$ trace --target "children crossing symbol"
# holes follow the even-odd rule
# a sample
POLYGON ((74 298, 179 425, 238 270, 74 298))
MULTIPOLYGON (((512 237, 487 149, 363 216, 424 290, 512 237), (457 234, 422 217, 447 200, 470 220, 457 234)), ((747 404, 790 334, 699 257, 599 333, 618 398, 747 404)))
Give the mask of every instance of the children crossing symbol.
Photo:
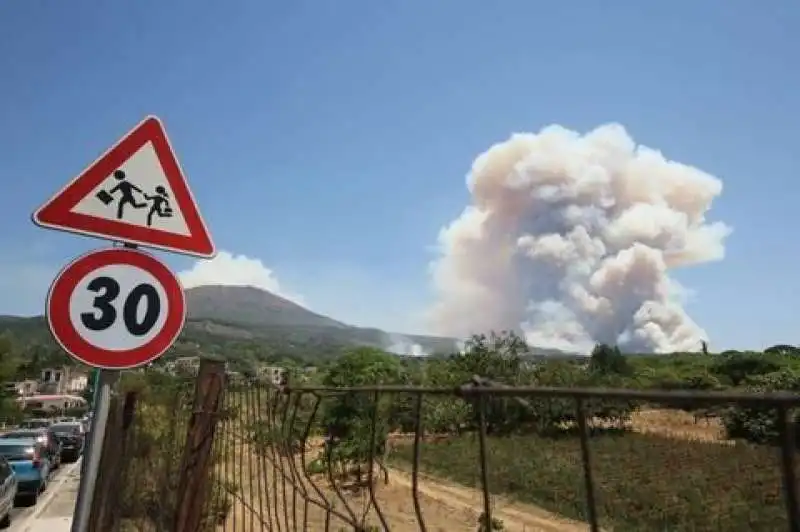
POLYGON ((128 179, 124 171, 118 169, 112 174, 118 182, 111 190, 100 189, 95 197, 105 205, 109 205, 115 201, 117 202, 116 219, 123 220, 126 206, 136 209, 140 209, 150 206, 146 218, 147 227, 152 227, 154 214, 161 218, 171 218, 173 212, 169 202, 169 195, 163 185, 155 186, 153 195, 148 194, 128 179), (141 203, 137 201, 135 193, 139 194, 145 201, 141 203), (118 192, 120 197, 115 197, 118 192))

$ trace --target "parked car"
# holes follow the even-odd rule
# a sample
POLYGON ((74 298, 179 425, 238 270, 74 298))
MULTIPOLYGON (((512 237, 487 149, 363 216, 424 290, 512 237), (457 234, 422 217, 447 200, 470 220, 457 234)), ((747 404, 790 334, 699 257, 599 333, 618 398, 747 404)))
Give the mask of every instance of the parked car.
POLYGON ((85 436, 84 425, 77 420, 72 422, 62 422, 51 425, 48 430, 52 432, 57 440, 61 443, 61 459, 65 462, 72 462, 77 461, 84 449, 85 441, 85 436))
POLYGON ((52 470, 58 469, 61 464, 61 453, 62 445, 55 435, 48 427, 44 429, 19 429, 7 432, 0 435, 0 439, 24 439, 29 438, 34 439, 44 446, 44 458, 48 460, 52 470))
POLYGON ((0 527, 5 528, 9 527, 11 523, 11 510, 13 509, 18 490, 17 480, 17 476, 9 462, 4 457, 0 457, 0 527))
POLYGON ((15 475, 17 483, 16 497, 28 497, 33 504, 37 502, 39 494, 46 489, 51 470, 50 462, 46 457, 46 450, 45 445, 31 438, 20 439, 2 438, 0 442, 0 456, 7 460, 15 475))
POLYGON ((52 424, 51 420, 43 418, 38 418, 34 419, 27 419, 20 423, 19 428, 28 429, 36 429, 47 428, 52 424))

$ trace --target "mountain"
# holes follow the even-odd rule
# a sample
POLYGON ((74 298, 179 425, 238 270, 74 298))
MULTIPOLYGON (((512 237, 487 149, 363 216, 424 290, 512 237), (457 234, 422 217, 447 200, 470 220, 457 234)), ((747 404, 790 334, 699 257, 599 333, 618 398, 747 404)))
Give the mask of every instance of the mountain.
MULTIPOLYGON (((186 289, 187 321, 182 334, 171 353, 176 356, 198 353, 217 354, 232 360, 245 358, 258 359, 290 357, 311 361, 335 357, 345 349, 355 346, 374 346, 400 355, 447 354, 455 351, 457 344, 454 338, 405 334, 352 326, 312 311, 271 292, 251 287, 214 285, 186 289)), ((26 318, 11 316, 0 316, 0 332, 9 331, 13 336, 33 343, 52 342, 43 317, 26 318)), ((549 349, 533 348, 530 355, 534 357, 574 357, 575 354, 549 349)))
POLYGON ((209 285, 192 288, 185 290, 188 319, 193 320, 209 320, 248 326, 286 326, 347 328, 345 324, 313 312, 288 300, 270 292, 250 287, 209 285))
MULTIPOLYGON (((232 359, 247 357, 258 359, 286 356, 310 360, 330 358, 353 346, 374 346, 399 354, 452 353, 457 343, 451 338, 388 333, 378 329, 355 327, 317 313, 270 292, 252 287, 230 286, 200 286, 185 290, 187 309, 187 321, 180 339, 172 351, 175 356, 200 352, 216 354, 232 359)), ((44 317, 0 316, 0 333, 8 331, 17 338, 36 343, 51 342, 44 317)))
POLYGON ((253 287, 209 285, 186 289, 187 312, 189 320, 186 328, 203 331, 208 334, 246 339, 268 338, 291 345, 303 344, 310 340, 316 343, 339 346, 365 345, 378 347, 402 354, 413 352, 452 352, 456 345, 455 339, 449 338, 388 332, 373 328, 355 327, 314 312, 273 293, 253 287))

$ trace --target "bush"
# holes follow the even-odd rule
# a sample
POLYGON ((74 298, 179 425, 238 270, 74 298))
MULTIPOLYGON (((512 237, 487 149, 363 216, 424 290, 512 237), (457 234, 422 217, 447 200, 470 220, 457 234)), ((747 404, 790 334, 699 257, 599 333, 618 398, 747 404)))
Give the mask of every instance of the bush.
MULTIPOLYGON (((731 406, 723 412, 722 419, 728 438, 735 439, 743 439, 751 442, 769 444, 776 443, 780 437, 780 427, 779 410, 773 407, 731 406)), ((774 391, 800 391, 800 376, 788 368, 777 372, 749 378, 746 389, 751 392, 760 393, 774 391)), ((800 419, 800 415, 795 412, 794 421, 796 424, 800 419)))
POLYGON ((759 353, 755 354, 740 354, 722 355, 720 360, 714 365, 712 369, 714 373, 734 386, 742 385, 748 377, 764 375, 780 371, 781 367, 777 360, 759 353))
MULTIPOLYGON (((125 520, 147 521, 157 529, 167 529, 172 526, 176 509, 180 466, 184 449, 187 425, 191 415, 193 381, 179 379, 152 372, 144 375, 128 374, 120 386, 121 392, 135 391, 138 397, 127 449, 121 487, 121 517, 125 520)), ((209 502, 203 510, 203 530, 213 530, 216 524, 225 517, 230 506, 227 496, 218 479, 213 479, 210 485, 209 502), (211 497, 215 494, 223 494, 223 497, 211 497)))
MULTIPOLYGON (((389 420, 392 409, 392 397, 384 393, 376 398, 373 393, 347 392, 329 397, 323 405, 320 423, 328 439, 323 458, 332 465, 337 465, 346 472, 349 465, 355 465, 360 477, 360 465, 367 461, 370 455, 379 456, 383 454, 389 430, 389 420), (373 435, 373 419, 376 420, 373 435)), ((397 383, 403 380, 402 369, 397 359, 379 350, 368 348, 356 348, 339 359, 329 370, 323 382, 327 386, 339 387, 397 383)))

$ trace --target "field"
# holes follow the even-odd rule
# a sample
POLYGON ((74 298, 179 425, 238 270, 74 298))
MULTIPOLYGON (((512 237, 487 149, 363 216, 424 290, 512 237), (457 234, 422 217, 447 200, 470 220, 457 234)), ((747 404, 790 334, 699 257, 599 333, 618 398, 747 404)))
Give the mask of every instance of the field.
MULTIPOLYGON (((771 531, 787 529, 777 449, 746 444, 716 445, 679 438, 680 413, 643 414, 649 420, 634 419, 634 433, 594 436, 590 445, 599 517, 604 528, 620 531, 668 530, 673 531, 771 531), (652 418, 676 415, 671 426, 655 425, 652 418)), ((573 519, 586 520, 584 481, 579 440, 575 437, 551 438, 521 436, 489 439, 489 483, 492 491, 573 519)), ((426 443, 421 452, 421 467, 425 472, 468 486, 479 486, 478 443, 474 434, 426 443)), ((392 454, 392 461, 407 469, 411 462, 411 447, 404 443, 392 454)))
MULTIPOLYGON (((430 396, 416 403, 401 392, 372 399, 373 391, 337 392, 334 388, 386 380, 396 383, 400 363, 382 353, 360 352, 345 356, 326 372, 324 392, 289 389, 280 394, 257 384, 227 389, 214 439, 215 500, 209 501, 207 516, 217 515, 216 532, 275 530, 351 530, 349 523, 362 521, 366 531, 387 530, 476 531, 483 506, 475 401, 467 397, 430 396), (356 486, 352 472, 360 464, 366 476, 367 454, 379 455, 388 449, 388 483, 376 469, 373 493, 363 484, 356 486), (421 422, 426 432, 421 450, 417 506, 412 485, 412 429, 421 422), (331 467, 350 469, 346 479, 335 473, 339 490, 333 489, 318 456, 323 434, 332 441, 331 467), (306 434, 315 441, 306 443, 306 461, 275 453, 299 446, 306 434)), ((603 531, 774 531, 788 528, 778 451, 768 443, 778 437, 777 424, 769 412, 738 407, 708 408, 701 401, 685 407, 696 413, 656 407, 654 403, 593 398, 582 403, 592 433, 589 452, 597 513, 603 531), (705 412, 725 412, 726 428, 719 419, 702 417, 705 412), (726 440, 728 431, 738 440, 726 440)), ((581 444, 575 430, 574 405, 561 398, 524 401, 491 400, 482 418, 489 433, 487 474, 493 517, 503 523, 495 531, 587 531, 588 512, 581 444)), ((625 382, 571 365, 553 362, 529 377, 539 385, 620 386, 625 382)), ((484 361, 462 358, 430 362, 419 381, 428 386, 464 382, 463 374, 491 373, 484 361), (475 362, 468 372, 458 365, 475 362)), ((154 421, 147 424, 153 450, 169 440, 167 416, 147 410, 139 409, 154 421)), ((707 374, 685 378, 692 386, 720 385, 707 374)), ((673 383, 678 366, 653 381, 673 383)), ((723 384, 734 389, 741 376, 723 384)), ((658 404, 685 404, 676 401, 657 399, 658 404)), ((152 513, 144 503, 139 514, 152 513)), ((155 462, 176 461, 166 455, 155 462)), ((502 373, 504 358, 495 373, 502 373)), ((774 380, 789 374, 783 370, 774 380)))
MULTIPOLYGON (((593 436, 590 444, 599 517, 604 530, 629 531, 775 531, 786 527, 777 450, 748 444, 722 445, 722 432, 716 419, 695 421, 691 414, 670 410, 645 410, 634 415, 629 426, 631 432, 593 436)), ((347 515, 349 505, 358 517, 365 515, 365 523, 382 528, 366 488, 355 489, 350 481, 339 484, 342 500, 322 473, 308 477, 322 490, 322 498, 304 475, 299 455, 294 457, 294 472, 289 458, 275 457, 272 446, 261 456, 248 444, 233 441, 221 449, 223 456, 216 468, 216 478, 236 486, 227 496, 232 508, 219 532, 262 530, 262 522, 288 529, 333 530, 350 529, 344 520, 307 501, 331 501, 335 510, 347 515), (289 481, 283 484, 281 470, 289 481)), ((508 531, 572 532, 586 529, 584 481, 579 440, 574 437, 551 438, 528 436, 489 438, 489 478, 494 515, 508 531)), ((471 434, 459 437, 431 438, 424 443, 421 453, 422 476, 419 487, 419 502, 427 530, 436 532, 476 530, 482 504, 481 499, 477 437, 471 434)), ((411 447, 407 437, 393 438, 387 484, 376 469, 375 499, 392 531, 407 532, 420 530, 413 503, 411 476, 411 447)), ((316 444, 306 453, 308 464, 320 450, 316 444)))
MULTIPOLYGON (((287 530, 352 530, 343 519, 327 512, 310 501, 325 502, 302 474, 302 464, 299 455, 295 457, 295 474, 289 458, 278 459, 269 450, 266 456, 259 456, 247 446, 231 445, 215 469, 215 478, 227 482, 229 491, 215 496, 226 496, 231 504, 226 520, 216 528, 218 532, 254 532, 272 528, 287 530)), ((481 491, 437 479, 425 478, 420 482, 418 499, 426 529, 431 532, 473 531, 477 529, 481 505, 481 491)), ((411 476, 404 471, 392 468, 388 469, 388 483, 384 482, 383 474, 376 467, 375 500, 392 532, 411 532, 421 530, 414 508, 411 476)), ((503 520, 506 530, 524 532, 583 532, 586 526, 530 505, 495 497, 494 504, 498 518, 503 520)), ((309 476, 336 511, 348 515, 344 500, 358 518, 365 516, 364 522, 382 530, 367 488, 354 489, 351 481, 338 484, 344 502, 332 488, 324 474, 309 476)))
POLYGON ((630 425, 632 430, 645 434, 650 434, 673 438, 695 441, 723 443, 731 443, 725 438, 724 429, 718 418, 700 419, 696 420, 692 414, 680 410, 658 409, 648 409, 633 413, 630 425))

